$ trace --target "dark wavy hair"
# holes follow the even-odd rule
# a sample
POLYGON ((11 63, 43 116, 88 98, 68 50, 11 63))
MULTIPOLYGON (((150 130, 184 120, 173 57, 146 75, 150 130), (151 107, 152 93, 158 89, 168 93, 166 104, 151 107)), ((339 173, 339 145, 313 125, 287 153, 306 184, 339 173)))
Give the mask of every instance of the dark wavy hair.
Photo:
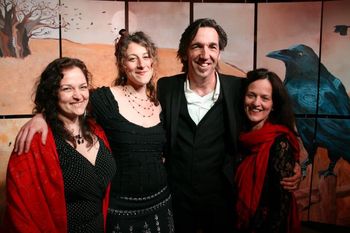
POLYGON ((133 42, 142 46, 146 49, 153 62, 152 66, 153 68, 153 75, 149 83, 146 85, 147 89, 147 95, 154 104, 158 105, 159 103, 156 96, 156 91, 154 81, 157 75, 156 72, 156 67, 158 60, 157 48, 148 35, 141 31, 130 34, 126 33, 121 37, 115 45, 115 52, 114 54, 116 58, 116 64, 118 68, 118 75, 113 85, 119 85, 123 86, 126 85, 127 77, 124 66, 125 59, 127 58, 127 51, 129 44, 133 42))
MULTIPOLYGON (((249 85, 257 80, 261 80, 266 79, 270 82, 272 87, 272 91, 273 111, 271 111, 268 118, 271 123, 283 125, 290 129, 291 131, 296 133, 295 126, 295 116, 293 112, 292 104, 288 93, 283 84, 282 81, 276 73, 272 72, 264 68, 260 68, 255 70, 249 71, 247 74, 247 78, 243 80, 243 84, 242 101, 240 102, 244 103, 244 98, 247 91, 249 85)), ((245 118, 246 123, 244 128, 249 128, 248 120, 246 116, 245 118)))
POLYGON ((219 47, 220 51, 224 50, 227 44, 227 35, 223 28, 219 25, 217 23, 214 19, 204 18, 201 19, 197 19, 186 28, 181 37, 178 50, 177 53, 177 57, 181 62, 183 66, 182 69, 183 72, 188 72, 188 70, 187 51, 192 41, 201 27, 209 27, 215 29, 218 34, 219 38, 219 47))
MULTIPOLYGON (((72 143, 76 148, 76 143, 73 136, 71 132, 66 129, 63 122, 58 118, 58 93, 60 86, 61 81, 64 76, 63 72, 72 68, 77 67, 82 71, 85 77, 88 84, 90 83, 91 75, 86 66, 81 60, 73 58, 66 57, 62 57, 54 60, 45 68, 36 84, 35 98, 34 99, 35 106, 32 113, 41 113, 45 116, 46 121, 51 128, 54 133, 62 137, 72 143)), ((90 148, 93 144, 93 139, 91 130, 86 121, 86 116, 79 116, 79 122, 81 126, 82 133, 87 142, 90 148)))

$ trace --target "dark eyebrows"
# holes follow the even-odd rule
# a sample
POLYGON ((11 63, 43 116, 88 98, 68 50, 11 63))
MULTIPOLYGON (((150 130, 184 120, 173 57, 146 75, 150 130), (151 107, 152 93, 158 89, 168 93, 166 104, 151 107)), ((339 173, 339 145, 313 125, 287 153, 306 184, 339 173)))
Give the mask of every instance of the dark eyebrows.
MULTIPOLYGON (((58 87, 62 88, 60 87, 73 87, 73 85, 71 84, 62 84, 58 87)), ((78 85, 79 86, 88 85, 88 84, 85 80, 85 82, 78 85)))
MULTIPOLYGON (((204 47, 205 44, 198 42, 194 42, 196 43, 192 43, 190 46, 191 48, 194 47, 204 47)), ((212 48, 213 47, 219 47, 219 44, 215 42, 210 42, 208 47, 212 48)))

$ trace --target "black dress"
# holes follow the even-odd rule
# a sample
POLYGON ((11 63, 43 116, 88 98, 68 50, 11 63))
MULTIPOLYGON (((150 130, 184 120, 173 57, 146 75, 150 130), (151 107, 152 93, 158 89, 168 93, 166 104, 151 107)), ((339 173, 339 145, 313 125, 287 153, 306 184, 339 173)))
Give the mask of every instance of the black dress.
POLYGON ((70 145, 61 137, 54 135, 55 140, 59 157, 59 160, 63 175, 67 214, 67 218, 68 232, 95 233, 104 232, 104 227, 102 207, 102 203, 106 190, 108 184, 111 180, 116 170, 115 162, 110 152, 106 147, 101 139, 99 139, 99 148, 96 159, 95 165, 94 165, 70 145))
POLYGON ((94 116, 105 132, 109 141, 117 166, 117 172, 112 182, 111 187, 109 210, 107 220, 107 232, 174 232, 171 204, 171 196, 167 186, 167 178, 165 168, 162 161, 162 154, 165 143, 165 132, 161 123, 148 128, 143 127, 130 122, 120 114, 118 104, 109 88, 103 87, 93 91, 90 99, 93 109, 94 116))

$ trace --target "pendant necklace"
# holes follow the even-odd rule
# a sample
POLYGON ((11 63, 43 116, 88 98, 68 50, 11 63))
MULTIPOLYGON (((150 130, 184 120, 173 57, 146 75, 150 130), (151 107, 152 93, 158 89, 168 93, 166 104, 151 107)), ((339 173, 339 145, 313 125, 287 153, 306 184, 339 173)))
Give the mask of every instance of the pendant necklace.
POLYGON ((73 137, 75 140, 77 144, 83 144, 85 140, 84 139, 81 135, 80 133, 78 134, 73 136, 73 137))

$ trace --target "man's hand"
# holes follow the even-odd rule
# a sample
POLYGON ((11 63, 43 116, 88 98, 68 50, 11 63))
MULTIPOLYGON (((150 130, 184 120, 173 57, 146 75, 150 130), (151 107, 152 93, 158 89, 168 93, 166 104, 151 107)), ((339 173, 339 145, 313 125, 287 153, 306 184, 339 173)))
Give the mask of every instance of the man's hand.
POLYGON ((45 145, 47 137, 48 129, 47 123, 46 122, 42 114, 36 114, 35 116, 24 125, 21 128, 19 132, 16 137, 14 148, 14 152, 15 152, 20 155, 24 152, 28 152, 34 135, 38 132, 42 133, 41 139, 43 144, 45 145))
POLYGON ((301 167, 299 163, 295 163, 294 170, 293 168, 294 174, 292 177, 286 177, 282 179, 281 184, 285 190, 291 191, 296 191, 299 187, 300 183, 302 179, 301 171, 301 167))

